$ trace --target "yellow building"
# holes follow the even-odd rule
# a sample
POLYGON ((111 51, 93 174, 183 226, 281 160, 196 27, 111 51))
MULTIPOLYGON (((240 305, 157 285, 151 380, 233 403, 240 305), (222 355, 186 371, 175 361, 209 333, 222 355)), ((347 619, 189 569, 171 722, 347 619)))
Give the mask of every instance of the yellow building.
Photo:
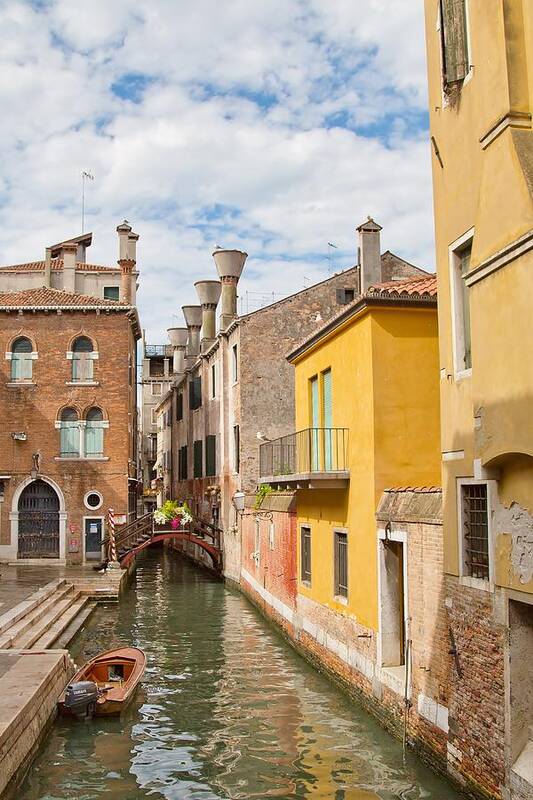
POLYGON ((450 707, 454 766, 492 796, 533 797, 533 527, 533 338, 530 313, 533 288, 533 0, 425 0, 439 303, 445 565, 449 586, 447 602, 451 636, 455 639, 458 659, 477 659, 478 671, 454 670, 456 700, 450 707), (485 724, 487 703, 491 708, 491 726, 485 724))
POLYGON ((440 483, 439 389, 436 279, 433 275, 379 283, 379 228, 371 219, 361 227, 361 295, 288 355, 295 368, 296 433, 262 446, 263 480, 273 485, 297 488, 297 622, 324 650, 320 656, 323 661, 329 649, 369 681, 381 679, 382 665, 392 669, 384 678, 403 697, 405 677, 402 671, 407 620, 405 540, 389 544, 382 570, 394 570, 396 584, 391 588, 380 587, 376 510, 383 490, 395 486, 434 486, 440 483))

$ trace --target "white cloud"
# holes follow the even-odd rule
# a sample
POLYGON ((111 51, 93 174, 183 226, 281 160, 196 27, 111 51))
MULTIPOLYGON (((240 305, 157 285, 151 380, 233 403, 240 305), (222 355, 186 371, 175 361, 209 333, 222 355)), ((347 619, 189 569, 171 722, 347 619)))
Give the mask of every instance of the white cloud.
POLYGON ((199 0, 113 0, 51 0, 42 6, 9 0, 0 7, 0 26, 6 39, 0 55, 0 80, 2 171, 0 179, 0 263, 37 259, 47 244, 80 232, 80 171, 91 168, 97 180, 87 186, 87 227, 95 233, 90 259, 108 264, 116 258, 115 225, 126 216, 139 232, 140 314, 152 340, 159 339, 183 303, 195 301, 193 280, 215 276, 210 252, 215 245, 244 247, 251 254, 239 289, 243 297, 257 291, 290 292, 301 288, 305 277, 319 280, 327 275, 327 241, 336 243, 335 269, 354 263, 356 225, 370 213, 384 226, 383 245, 426 267, 433 263, 429 153, 420 121, 426 103, 422 7, 407 0, 268 0, 264 2, 199 0), (138 81, 131 97, 118 97, 112 87, 127 87, 127 80, 138 81))

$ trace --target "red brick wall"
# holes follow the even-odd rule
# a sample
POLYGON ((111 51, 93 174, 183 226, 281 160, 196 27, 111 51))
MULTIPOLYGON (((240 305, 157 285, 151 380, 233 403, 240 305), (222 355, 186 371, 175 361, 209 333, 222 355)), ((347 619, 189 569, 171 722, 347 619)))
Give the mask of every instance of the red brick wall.
MULTIPOLYGON (((256 538, 256 520, 252 508, 247 508, 241 524, 241 543, 242 569, 248 573, 264 588, 287 606, 294 609, 296 605, 296 512, 271 511, 272 519, 259 517, 259 558, 254 558, 256 538), (274 528, 274 547, 270 549, 270 527, 272 521, 274 528)), ((243 590, 248 591, 249 585, 242 574, 241 581, 243 590)))
POLYGON ((29 477, 33 453, 40 453, 40 474, 51 479, 59 486, 65 498, 67 537, 67 561, 77 563, 82 557, 83 516, 103 516, 108 507, 113 507, 116 513, 126 513, 128 509, 128 476, 134 476, 131 461, 135 460, 136 438, 136 338, 125 313, 100 314, 76 311, 59 313, 0 313, 0 407, 2 418, 0 429, 0 474, 13 476, 5 484, 5 498, 0 507, 0 545, 10 544, 10 513, 14 493, 20 482, 29 477), (100 406, 109 422, 109 429, 104 430, 104 451, 107 461, 59 461, 60 433, 55 427, 59 410, 66 405, 76 407, 80 415, 91 406, 100 406), (100 356, 94 363, 94 386, 69 386, 72 362, 65 357, 73 339, 78 334, 87 335, 95 341, 100 356), (14 336, 25 335, 37 342, 38 359, 33 362, 33 385, 15 387, 6 385, 10 382, 10 361, 4 357, 14 336), (84 495, 91 490, 98 490, 104 498, 101 508, 92 512, 84 506, 84 495), (15 431, 24 431, 27 435, 27 441, 14 441, 11 434, 15 431), (68 553, 68 540, 77 541, 78 553, 68 553))

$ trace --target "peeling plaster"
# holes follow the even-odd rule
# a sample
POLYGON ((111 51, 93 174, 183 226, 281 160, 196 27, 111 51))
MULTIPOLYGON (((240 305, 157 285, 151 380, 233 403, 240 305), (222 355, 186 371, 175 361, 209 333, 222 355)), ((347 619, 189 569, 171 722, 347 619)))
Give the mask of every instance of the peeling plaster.
POLYGON ((528 511, 514 501, 509 508, 499 504, 494 511, 494 526, 496 531, 511 537, 511 565, 521 584, 528 584, 533 578, 533 518, 528 511))

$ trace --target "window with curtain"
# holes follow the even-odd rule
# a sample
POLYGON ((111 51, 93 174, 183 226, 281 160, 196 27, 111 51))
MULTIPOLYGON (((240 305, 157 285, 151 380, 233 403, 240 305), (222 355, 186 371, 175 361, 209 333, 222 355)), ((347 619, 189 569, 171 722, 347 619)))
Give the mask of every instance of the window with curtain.
POLYGON ((60 421, 60 457, 70 458, 80 457, 80 426, 77 412, 74 408, 68 407, 61 412, 60 421))
POLYGON ((80 336, 74 342, 72 348, 72 381, 79 382, 93 381, 93 354, 94 350, 92 341, 87 336, 80 336))
POLYGON ((25 337, 19 337, 13 343, 11 351, 11 380, 17 381, 32 380, 32 371, 33 361, 32 357, 33 349, 31 341, 25 337))
POLYGON ((85 457, 89 458, 94 457, 102 457, 104 454, 103 440, 104 432, 104 422, 103 413, 100 408, 94 407, 88 410, 86 417, 85 436, 85 457))

